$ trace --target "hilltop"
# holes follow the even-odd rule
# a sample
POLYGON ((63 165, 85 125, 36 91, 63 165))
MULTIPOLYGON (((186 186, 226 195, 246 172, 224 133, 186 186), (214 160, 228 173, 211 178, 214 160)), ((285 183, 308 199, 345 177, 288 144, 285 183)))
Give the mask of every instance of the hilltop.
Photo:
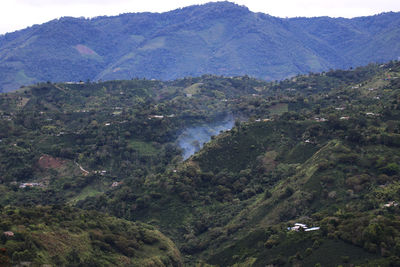
POLYGON ((260 13, 253 13, 245 7, 228 2, 218 2, 188 7, 164 13, 130 13, 112 17, 99 17, 90 19, 66 17, 0 36, 0 91, 14 90, 23 85, 49 81, 60 82, 64 81, 130 79, 134 77, 167 80, 210 73, 224 76, 248 75, 266 80, 282 79, 301 73, 327 71, 331 69, 345 69, 367 64, 371 62, 383 62, 398 58, 400 54, 399 36, 400 17, 399 13, 386 13, 378 15, 351 19, 322 17, 316 18, 279 18, 260 13))

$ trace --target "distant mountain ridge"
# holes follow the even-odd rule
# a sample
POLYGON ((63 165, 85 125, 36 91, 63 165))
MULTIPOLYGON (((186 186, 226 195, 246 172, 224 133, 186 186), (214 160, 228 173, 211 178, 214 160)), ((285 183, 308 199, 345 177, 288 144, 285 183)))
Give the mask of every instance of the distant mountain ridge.
POLYGON ((396 59, 400 56, 400 13, 385 13, 378 15, 351 19, 323 17, 309 18, 279 18, 260 13, 253 13, 245 7, 228 2, 215 2, 202 5, 192 6, 164 13, 132 13, 111 17, 98 17, 90 19, 66 17, 0 36, 0 92, 16 89, 20 86, 42 81, 63 81, 127 79, 138 77, 161 79, 166 80, 209 73, 229 76, 245 74, 268 80, 282 79, 299 73, 316 72, 339 68, 345 68, 396 59))

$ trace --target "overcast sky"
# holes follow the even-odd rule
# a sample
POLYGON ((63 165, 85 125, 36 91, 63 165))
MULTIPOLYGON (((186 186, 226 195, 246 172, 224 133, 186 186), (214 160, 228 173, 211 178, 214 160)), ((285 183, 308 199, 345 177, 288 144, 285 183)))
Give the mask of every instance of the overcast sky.
MULTIPOLYGON (((30 26, 34 24, 39 24, 57 18, 64 16, 85 17, 91 17, 103 15, 117 15, 121 13, 150 11, 151 12, 163 12, 190 5, 206 3, 211 1, 195 0, 117 0, 0 0, 0 34, 10 32, 30 26)), ((391 11, 400 11, 400 0, 237 0, 232 2, 246 6, 252 11, 257 12, 261 12, 280 17, 287 17, 304 16, 308 17, 317 16, 346 17, 353 17, 371 15, 391 11)))

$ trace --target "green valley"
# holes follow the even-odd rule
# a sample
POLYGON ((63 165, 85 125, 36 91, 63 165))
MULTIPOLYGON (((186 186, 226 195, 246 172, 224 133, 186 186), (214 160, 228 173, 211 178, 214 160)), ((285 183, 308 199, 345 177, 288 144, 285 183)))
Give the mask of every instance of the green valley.
MULTIPOLYGON (((228 77, 209 75, 166 81, 139 79, 99 82, 39 83, 0 95, 0 203, 2 239, 0 245, 0 262, 5 266, 30 262, 35 266, 47 264, 58 266, 105 266, 116 265, 139 266, 400 266, 400 238, 400 62, 392 61, 385 64, 372 64, 350 70, 334 70, 297 76, 280 81, 268 82, 244 76, 228 77), (191 134, 196 141, 197 131, 211 136, 206 144, 178 142, 179 136, 191 134), (199 151, 183 160, 184 146, 202 147, 199 151), (216 127, 233 119, 233 129, 216 127), (225 130, 212 131, 212 127, 225 130)), ((161 40, 146 49, 162 44, 161 40)))

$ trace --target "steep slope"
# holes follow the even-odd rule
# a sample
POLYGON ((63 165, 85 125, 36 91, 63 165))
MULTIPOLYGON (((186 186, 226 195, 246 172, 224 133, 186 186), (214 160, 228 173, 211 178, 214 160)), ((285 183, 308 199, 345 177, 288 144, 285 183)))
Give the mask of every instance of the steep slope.
POLYGON ((58 84, 46 83, 23 88, 14 93, 0 94, 0 183, 8 184, 10 188, 16 189, 25 183, 36 182, 38 187, 26 192, 22 189, 15 192, 4 193, 0 203, 7 204, 18 202, 28 204, 71 202, 112 189, 113 182, 118 183, 126 179, 140 183, 148 173, 162 172, 172 162, 180 159, 181 150, 175 142, 184 129, 193 125, 206 124, 219 121, 237 110, 234 100, 238 97, 259 93, 268 83, 243 77, 229 78, 210 76, 197 77, 168 82, 142 80, 114 81, 95 83, 71 84, 58 84))
MULTIPOLYGON (((175 164, 163 173, 147 176, 143 188, 134 188, 132 183, 102 196, 88 198, 77 205, 86 209, 105 209, 114 214, 135 220, 141 220, 158 226, 175 241, 190 263, 200 261, 221 266, 240 264, 247 266, 264 266, 268 264, 278 266, 313 266, 319 263, 323 266, 353 265, 372 266, 394 266, 399 263, 398 253, 400 232, 398 203, 399 159, 399 84, 400 64, 390 63, 372 71, 369 67, 349 72, 336 71, 322 75, 298 76, 295 81, 285 81, 273 86, 270 90, 282 90, 295 97, 286 100, 288 112, 272 115, 265 112, 246 123, 237 123, 232 130, 218 135, 199 152, 185 162, 175 164), (310 232, 288 230, 297 222, 320 228, 310 232), (334 89, 325 88, 332 79, 340 80, 334 89), (315 94, 312 90, 316 83, 323 85, 315 94), (364 79, 355 78, 364 73, 364 79)), ((246 104, 262 109, 254 99, 246 104)), ((267 110, 275 110, 277 105, 272 105, 267 110)))
POLYGON ((315 18, 302 18, 284 19, 250 11, 245 7, 226 2, 218 2, 197 6, 193 6, 164 13, 137 13, 125 14, 113 17, 99 17, 91 19, 63 18, 15 32, 0 36, 0 88, 4 91, 16 89, 23 84, 29 84, 40 81, 64 81, 126 79, 141 77, 161 79, 172 79, 209 73, 229 76, 246 74, 264 79, 275 80, 302 73, 322 71, 396 59, 400 55, 399 34, 400 15, 396 13, 388 13, 375 16, 351 19, 315 18))
POLYGON ((141 223, 133 223, 94 212, 88 212, 68 207, 54 206, 52 207, 39 207, 21 208, 9 207, 1 208, 1 217, 0 266, 14 266, 20 264, 38 266, 46 265, 69 266, 184 266, 179 252, 171 241, 152 227, 141 223))
MULTIPOLYGON (((336 266, 340 265, 395 266, 399 264, 400 232, 399 218, 400 132, 400 62, 393 61, 380 65, 373 64, 348 71, 339 70, 298 76, 279 82, 262 82, 245 76, 227 78, 209 75, 166 82, 146 80, 111 81, 73 84, 67 83, 43 83, 0 95, 0 203, 6 217, 13 218, 8 205, 23 207, 29 211, 48 204, 58 211, 60 204, 104 212, 132 221, 141 221, 159 229, 177 245, 188 265, 199 264, 261 266, 271 265, 286 266, 336 266), (182 131, 213 123, 229 115, 236 119, 231 130, 218 133, 197 153, 183 161, 176 140, 182 131), (297 222, 320 228, 310 232, 291 229, 297 222)), ((82 229, 81 237, 90 232, 80 216, 72 225, 82 229)), ((117 252, 118 245, 113 247, 111 239, 105 238, 93 243, 107 250, 106 242, 117 252)), ((32 214, 24 212, 17 219, 31 224, 32 214)), ((17 231, 6 223, 3 230, 17 231)), ((8 248, 17 248, 11 241, 8 248)), ((117 235, 121 233, 110 227, 117 235)))

